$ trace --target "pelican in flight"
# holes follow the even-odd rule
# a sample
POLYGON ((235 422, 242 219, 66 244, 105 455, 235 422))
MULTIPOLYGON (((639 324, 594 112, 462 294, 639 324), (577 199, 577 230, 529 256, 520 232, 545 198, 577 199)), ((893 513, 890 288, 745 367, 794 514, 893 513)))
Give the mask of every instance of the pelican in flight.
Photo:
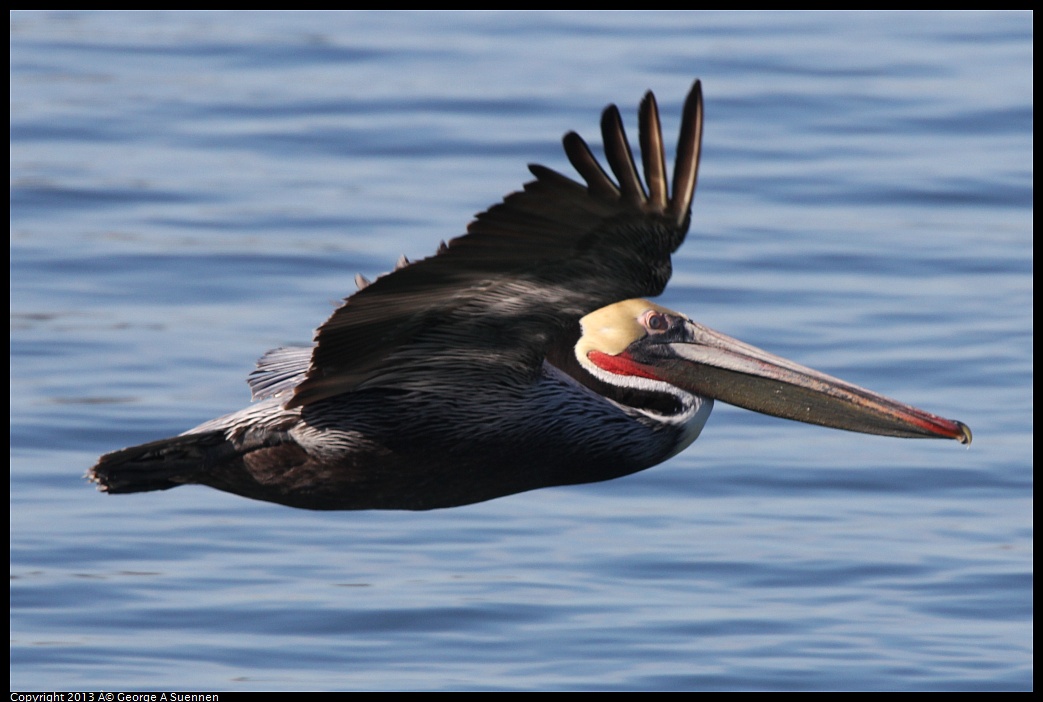
POLYGON ((576 132, 564 135, 564 150, 584 184, 537 164, 529 167, 535 179, 473 219, 466 234, 441 245, 434 256, 400 266, 371 283, 357 276, 358 288, 315 333, 313 346, 278 348, 263 355, 249 381, 255 403, 245 409, 205 423, 181 435, 105 454, 87 475, 103 492, 122 494, 200 484, 259 500, 318 510, 381 509, 425 510, 465 505, 538 488, 609 480, 649 468, 680 452, 698 437, 716 400, 774 416, 858 432, 910 438, 946 438, 971 443, 969 428, 773 355, 712 330, 644 298, 661 294, 671 274, 671 257, 688 232, 703 129, 701 82, 695 82, 685 102, 671 187, 668 182, 657 104, 649 91, 639 107, 641 178, 615 105, 604 109, 601 127, 610 176, 576 132))

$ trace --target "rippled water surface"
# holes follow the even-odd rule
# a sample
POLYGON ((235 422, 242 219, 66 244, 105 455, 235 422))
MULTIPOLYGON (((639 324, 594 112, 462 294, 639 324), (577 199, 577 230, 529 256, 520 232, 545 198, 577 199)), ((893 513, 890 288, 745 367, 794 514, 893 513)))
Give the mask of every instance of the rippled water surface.
POLYGON ((1032 16, 1027 14, 110 14, 17 12, 11 15, 11 689, 327 689, 1032 688, 1032 602, 1032 16), (682 98, 695 76, 703 79, 707 105, 705 148, 692 228, 662 302, 741 339, 971 425, 974 446, 865 437, 786 422, 719 405, 698 443, 662 466, 610 483, 538 491, 444 512, 309 513, 198 488, 118 497, 99 495, 80 476, 100 453, 179 432, 249 401, 244 378, 264 349, 307 340, 360 273, 379 275, 401 254, 420 258, 529 177, 524 164, 535 161, 571 173, 558 138, 574 128, 597 143, 599 109, 614 100, 629 120, 645 89, 655 89, 672 149, 682 98))

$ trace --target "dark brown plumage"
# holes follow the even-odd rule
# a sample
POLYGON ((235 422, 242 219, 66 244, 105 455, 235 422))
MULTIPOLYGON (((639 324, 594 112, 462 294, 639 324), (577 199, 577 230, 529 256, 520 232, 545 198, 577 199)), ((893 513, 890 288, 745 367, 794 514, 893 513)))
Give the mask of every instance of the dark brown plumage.
POLYGON ((558 445, 583 440, 582 432, 534 432, 527 422, 562 412, 597 412, 621 423, 627 416, 543 362, 556 346, 570 347, 581 316, 620 299, 661 294, 671 274, 670 255, 681 244, 687 231, 702 134, 702 95, 697 81, 685 103, 673 197, 667 196, 665 163, 656 102, 650 92, 641 103, 639 117, 648 195, 642 186, 616 107, 607 107, 601 124, 609 162, 620 185, 616 186, 576 133, 564 137, 565 152, 587 182, 585 186, 543 166, 529 166, 536 179, 475 218, 464 236, 454 239, 429 258, 408 264, 361 287, 317 330, 313 349, 278 349, 264 356, 250 380, 258 405, 205 424, 185 435, 107 454, 91 470, 88 477, 109 493, 163 489, 186 483, 200 483, 253 498, 318 509, 394 508, 421 509, 467 503, 540 486, 607 479, 649 466, 673 447, 672 432, 637 426, 617 436, 621 442, 664 433, 655 448, 630 451, 579 445, 573 453, 558 445), (527 465, 498 468, 521 457, 527 465))

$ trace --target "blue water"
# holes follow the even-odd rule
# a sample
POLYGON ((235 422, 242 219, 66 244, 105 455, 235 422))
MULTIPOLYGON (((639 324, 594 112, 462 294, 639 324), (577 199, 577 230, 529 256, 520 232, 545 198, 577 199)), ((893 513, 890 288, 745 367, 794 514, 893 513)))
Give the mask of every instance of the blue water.
POLYGON ((11 689, 965 689, 1029 689, 1033 677, 1032 400, 1033 30, 1028 13, 836 14, 343 14, 14 12, 11 20, 11 689), (867 437, 786 422, 719 405, 698 443, 661 467, 609 483, 538 491, 464 508, 428 513, 309 513, 197 488, 119 497, 100 495, 80 477, 100 453, 178 432, 248 403, 245 376, 263 350, 306 340, 361 273, 373 277, 403 254, 420 258, 529 177, 524 164, 535 161, 571 173, 558 139, 571 128, 597 142, 599 109, 616 101, 629 121, 644 90, 656 90, 671 150, 682 99, 695 76, 704 80, 708 120, 693 225, 663 303, 721 331, 972 426, 974 445, 867 437))

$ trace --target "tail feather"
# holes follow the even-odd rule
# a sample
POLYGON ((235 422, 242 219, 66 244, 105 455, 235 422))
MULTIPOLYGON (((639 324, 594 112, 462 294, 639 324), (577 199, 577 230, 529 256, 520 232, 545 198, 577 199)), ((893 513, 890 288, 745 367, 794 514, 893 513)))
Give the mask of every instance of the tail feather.
POLYGON ((164 490, 190 483, 199 482, 199 476, 207 467, 226 460, 236 453, 223 431, 212 431, 195 434, 182 435, 116 451, 102 456, 96 465, 89 469, 85 477, 98 485, 99 491, 116 494, 164 490))

